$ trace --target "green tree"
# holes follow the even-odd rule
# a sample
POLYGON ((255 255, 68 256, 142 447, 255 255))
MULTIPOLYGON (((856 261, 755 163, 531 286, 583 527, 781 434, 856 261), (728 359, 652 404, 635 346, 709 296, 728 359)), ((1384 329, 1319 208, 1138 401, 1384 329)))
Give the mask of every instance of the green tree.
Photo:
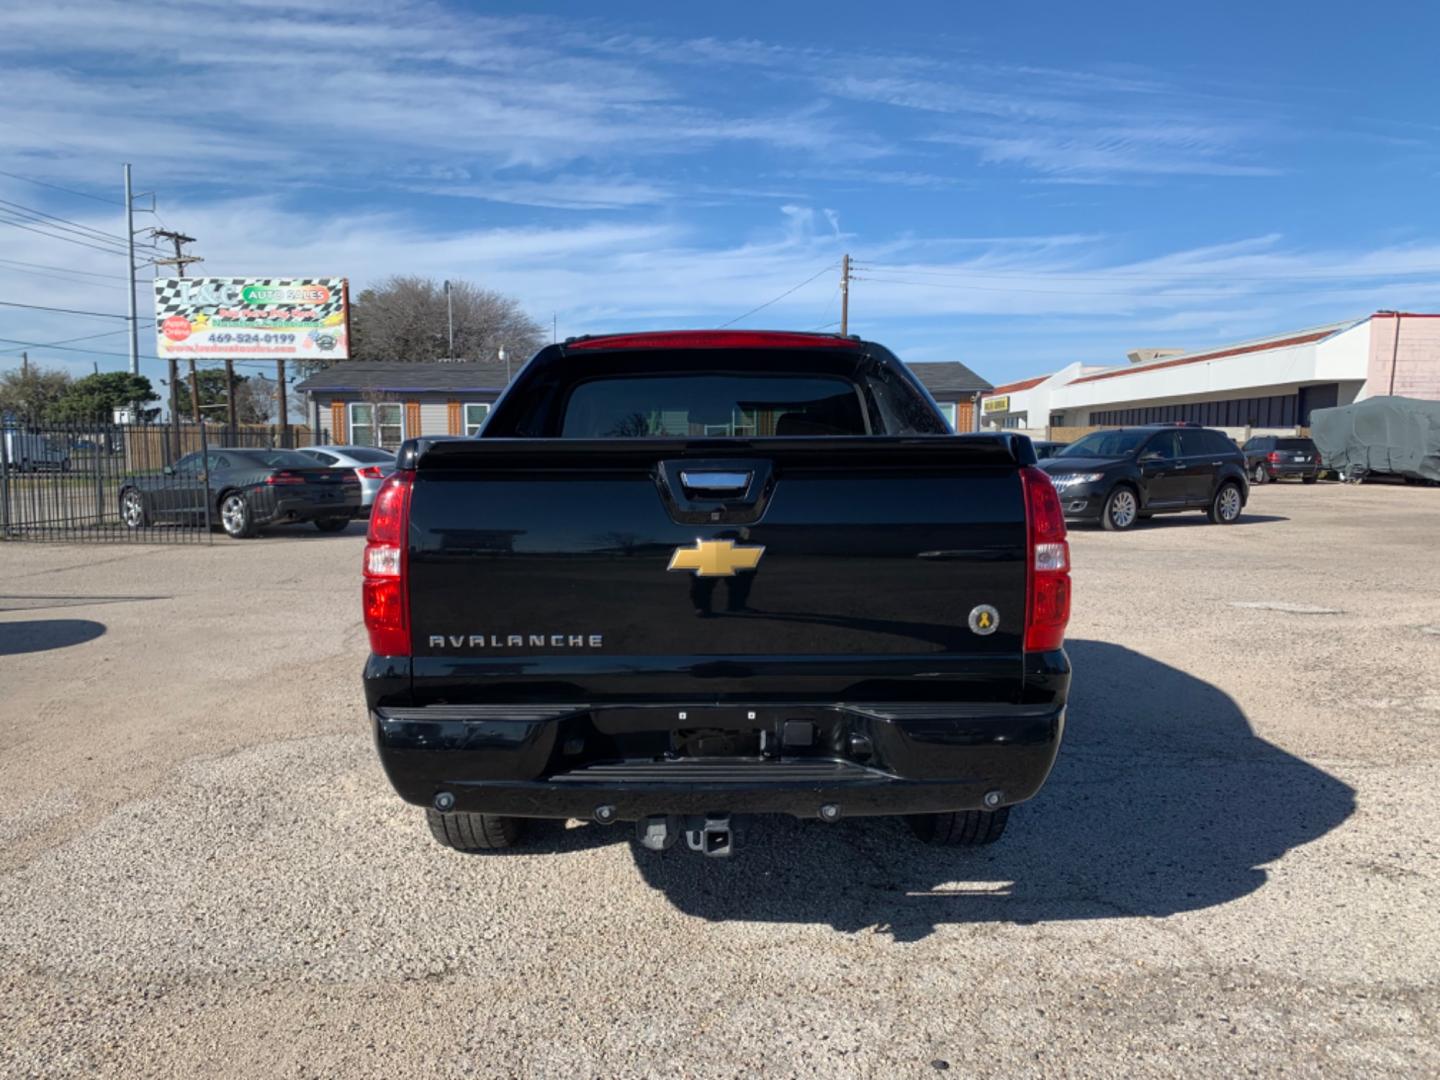
POLYGON ((0 413, 9 413, 21 418, 41 419, 47 416, 51 408, 59 401, 73 381, 70 374, 60 369, 44 369, 29 365, 0 373, 0 413))
POLYGON ((50 418, 68 421, 110 421, 115 410, 137 406, 143 419, 153 419, 159 414, 159 408, 146 408, 147 404, 160 400, 148 378, 124 372, 106 372, 86 376, 71 383, 62 395, 47 411, 50 418))

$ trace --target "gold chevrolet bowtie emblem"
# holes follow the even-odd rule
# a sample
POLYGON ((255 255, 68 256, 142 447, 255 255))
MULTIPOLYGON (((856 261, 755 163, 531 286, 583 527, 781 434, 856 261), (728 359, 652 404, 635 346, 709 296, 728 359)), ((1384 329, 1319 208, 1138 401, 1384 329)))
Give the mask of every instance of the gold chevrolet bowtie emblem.
POLYGON ((756 568, 764 551, 764 546, 736 546, 731 540, 707 541, 696 541, 695 546, 678 548, 674 551, 667 570, 672 571, 680 570, 693 572, 699 577, 722 576, 732 576, 739 570, 750 570, 756 568))

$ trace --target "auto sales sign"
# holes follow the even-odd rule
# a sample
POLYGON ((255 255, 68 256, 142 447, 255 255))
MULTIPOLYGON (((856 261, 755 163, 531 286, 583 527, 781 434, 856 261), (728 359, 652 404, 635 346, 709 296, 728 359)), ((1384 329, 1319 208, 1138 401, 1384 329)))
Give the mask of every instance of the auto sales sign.
POLYGON ((170 278, 154 280, 158 356, 192 358, 349 359, 348 281, 342 278, 170 278))

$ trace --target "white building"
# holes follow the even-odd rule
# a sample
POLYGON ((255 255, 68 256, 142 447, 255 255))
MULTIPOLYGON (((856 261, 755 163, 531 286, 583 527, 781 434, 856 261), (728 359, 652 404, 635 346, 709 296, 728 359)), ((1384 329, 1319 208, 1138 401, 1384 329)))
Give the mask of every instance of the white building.
POLYGON ((1040 437, 1057 429, 1185 421, 1221 429, 1235 437, 1256 431, 1284 433, 1308 425, 1310 411, 1385 393, 1440 400, 1440 315, 1382 312, 1367 317, 1195 352, 1160 349, 1135 350, 1124 366, 1106 367, 1074 363, 1054 373, 999 386, 981 398, 982 422, 986 429, 1015 429, 1040 437))

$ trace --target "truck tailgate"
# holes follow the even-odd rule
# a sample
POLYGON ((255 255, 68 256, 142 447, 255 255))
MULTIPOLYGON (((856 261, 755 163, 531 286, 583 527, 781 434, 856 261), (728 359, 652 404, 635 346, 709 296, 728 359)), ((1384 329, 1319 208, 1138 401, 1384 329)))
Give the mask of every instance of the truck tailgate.
POLYGON ((531 702, 643 703, 648 700, 765 701, 914 699, 919 686, 930 701, 1019 700, 1026 586, 1026 526, 1022 489, 1011 443, 1001 437, 861 437, 662 440, 492 439, 434 443, 419 458, 410 506, 408 577, 415 704, 531 702))

